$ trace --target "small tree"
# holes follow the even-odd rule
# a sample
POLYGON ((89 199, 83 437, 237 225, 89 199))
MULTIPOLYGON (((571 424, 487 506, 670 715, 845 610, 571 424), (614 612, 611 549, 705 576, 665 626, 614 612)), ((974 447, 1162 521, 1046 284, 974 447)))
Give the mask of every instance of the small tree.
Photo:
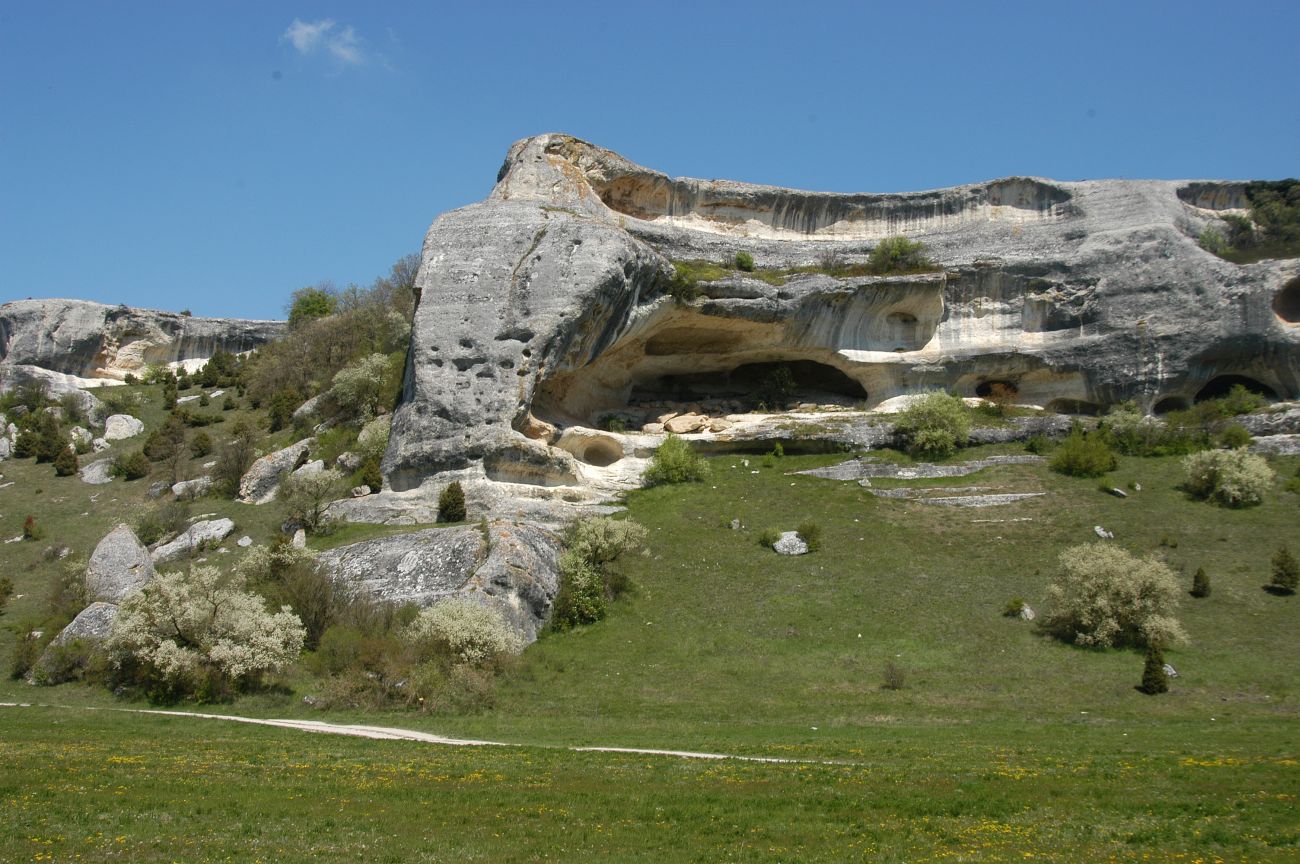
POLYGON ((204 431, 198 431, 191 440, 189 445, 191 455, 196 458, 201 458, 210 454, 213 448, 213 444, 209 435, 204 431))
POLYGON ((292 293, 288 311, 288 321, 290 329, 296 329, 306 323, 333 314, 337 306, 338 300, 336 295, 326 283, 316 286, 303 287, 292 293))
POLYGON ((1054 582, 1048 586, 1048 595, 1055 605, 1045 622, 1047 627, 1062 637, 1084 646, 1105 647, 1130 644, 1148 645, 1155 641, 1168 644, 1186 640, 1185 634, 1175 616, 1179 591, 1178 581, 1168 566, 1153 556, 1139 559, 1112 544, 1092 543, 1069 548, 1060 554, 1060 570, 1054 582))
POLYGON ((1186 488, 1195 497, 1236 508, 1258 505, 1273 484, 1274 475, 1265 458, 1242 449, 1234 450, 1211 450, 1192 454, 1184 458, 1182 463, 1186 476, 1186 488))
POLYGON ((498 664, 505 657, 518 654, 522 647, 518 638, 498 612, 468 598, 457 597, 445 600, 423 610, 402 634, 403 640, 414 649, 420 662, 441 660, 451 665, 489 666, 498 664))
POLYGON ((244 591, 242 577, 224 574, 215 567, 198 567, 189 572, 160 573, 137 594, 123 602, 106 646, 119 667, 130 663, 151 693, 164 698, 198 693, 201 698, 221 698, 231 687, 241 689, 256 685, 263 674, 284 668, 299 656, 305 636, 301 622, 287 607, 276 613, 269 612, 260 596, 244 591))
POLYGON ((291 474, 282 481, 277 492, 280 501, 285 504, 288 517, 302 526, 308 534, 327 534, 331 526, 326 514, 329 505, 340 497, 343 491, 343 476, 335 469, 323 469, 309 473, 291 474))
POLYGON ((1080 430, 1076 429, 1066 438, 1052 456, 1048 466, 1054 471, 1070 476, 1083 477, 1099 477, 1106 473, 1115 469, 1118 460, 1100 435, 1089 435, 1080 430))
POLYGON ((1285 544, 1277 549, 1271 559, 1272 575, 1270 586, 1278 592, 1286 594, 1294 594, 1300 584, 1300 565, 1285 544))
POLYGON ((129 481, 146 477, 152 472, 152 464, 146 455, 140 451, 115 457, 110 467, 110 473, 129 481))
POLYGON ((914 402, 897 416, 895 423, 896 434, 900 437, 911 454, 928 457, 942 457, 950 455, 960 446, 965 445, 968 439, 971 422, 969 409, 961 399, 940 391, 933 391, 914 402))
POLYGON ((437 519, 441 522, 461 522, 465 520, 467 515, 465 498, 463 489, 459 481, 453 481, 441 491, 439 498, 437 519))
POLYGON ((1209 597, 1211 593, 1211 588, 1210 579, 1202 567, 1198 567, 1193 579, 1193 583, 1191 591, 1191 596, 1199 599, 1209 597))
POLYGON ((751 254, 747 252, 742 251, 736 253, 734 260, 736 268, 745 272, 753 272, 755 265, 754 259, 751 254))
POLYGON ((68 476, 76 474, 79 468, 78 460, 74 451, 68 447, 64 447, 54 459, 53 465, 57 476, 68 476))
POLYGON ((1149 695, 1157 695, 1168 691, 1168 677, 1164 671, 1165 661, 1159 642, 1150 643, 1146 651, 1141 685, 1140 690, 1149 695))
POLYGON ((373 353, 340 370, 335 374, 329 393, 330 397, 345 416, 366 419, 375 416, 381 406, 388 381, 393 372, 389 359, 385 354, 373 353))

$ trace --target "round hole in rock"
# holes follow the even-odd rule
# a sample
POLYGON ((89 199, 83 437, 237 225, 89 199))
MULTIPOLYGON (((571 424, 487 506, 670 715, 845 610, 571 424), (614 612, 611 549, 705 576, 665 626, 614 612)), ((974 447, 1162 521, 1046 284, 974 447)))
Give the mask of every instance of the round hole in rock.
POLYGON ((1015 396, 1018 392, 1018 388, 1014 383, 1004 380, 985 380, 976 385, 975 395, 981 398, 1004 398, 1015 396))
POLYGON ((1212 379, 1196 394, 1195 401, 1199 403, 1207 400, 1221 398, 1227 395, 1235 385, 1240 385, 1249 391, 1261 395, 1268 399, 1277 399, 1277 393, 1270 387, 1250 377, 1236 374, 1219 375, 1212 379))
POLYGON ((1154 404, 1153 412, 1158 415, 1176 411, 1185 410, 1190 407, 1189 400, 1181 396, 1169 396, 1161 399, 1154 404))
POLYGON ((586 444, 576 455, 578 459, 588 464, 598 467, 605 467, 620 461, 623 457, 623 452, 621 446, 607 439, 595 439, 586 444))
POLYGON ((1290 324, 1300 324, 1300 277, 1290 281, 1275 297, 1273 303, 1273 308, 1278 317, 1290 324))

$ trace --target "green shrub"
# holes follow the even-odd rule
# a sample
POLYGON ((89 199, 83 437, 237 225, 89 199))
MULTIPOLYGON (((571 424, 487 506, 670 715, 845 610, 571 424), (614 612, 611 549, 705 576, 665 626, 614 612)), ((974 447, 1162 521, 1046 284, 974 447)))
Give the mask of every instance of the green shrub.
POLYGON ((223 411, 230 411, 238 408, 238 402, 233 394, 228 393, 225 396, 221 407, 223 411))
POLYGON ((214 491, 227 498, 234 498, 238 495, 241 479, 256 458, 256 445, 253 430, 240 419, 231 430, 231 436, 219 452, 212 474, 214 491))
POLYGON ((1241 384, 1234 384, 1226 395, 1219 401, 1220 409, 1224 416, 1230 417, 1252 413, 1264 405, 1264 398, 1259 394, 1251 391, 1241 384))
POLYGON ((669 434, 654 454, 644 475, 643 482, 648 487, 659 485, 702 481, 708 476, 709 467, 706 461, 692 450, 687 442, 673 434, 669 434))
POLYGON ((1219 445, 1229 449, 1235 449, 1248 447, 1252 441, 1252 437, 1247 429, 1240 424, 1234 423, 1226 425, 1219 434, 1219 445))
POLYGON ((213 444, 209 435, 203 431, 198 431, 190 441, 189 446, 191 455, 196 458, 201 458, 210 454, 213 449, 213 444))
POLYGON ((1193 579, 1193 584, 1190 593, 1193 598, 1205 598, 1210 596, 1211 592, 1211 587, 1210 580, 1203 567, 1198 567, 1193 579))
POLYGON ((797 531, 799 538, 803 540, 809 552, 814 552, 821 548, 821 531, 820 527, 817 523, 810 521, 804 521, 798 526, 797 531))
POLYGON ((747 252, 742 251, 736 253, 734 260, 735 267, 740 270, 746 272, 753 272, 755 265, 754 259, 751 254, 747 252))
POLYGON ((44 535, 44 531, 37 523, 33 515, 28 515, 25 520, 23 525, 22 536, 24 540, 35 541, 42 539, 44 535))
POLYGON ((1006 617, 1019 618, 1026 604, 1026 602, 1023 597, 1014 597, 1005 604, 1002 615, 1006 617))
POLYGON ((207 392, 203 392, 200 396, 198 403, 200 407, 206 407, 210 405, 210 397, 207 392))
POLYGON ((1182 463, 1186 477, 1185 488, 1195 497, 1235 508, 1258 505, 1274 482, 1274 474, 1263 457, 1239 449, 1204 451, 1185 457, 1182 463))
POLYGON ((79 467, 77 455, 71 448, 64 446, 52 462, 57 476, 68 476, 75 475, 78 471, 79 467))
POLYGON ((1096 434, 1090 435, 1076 429, 1062 442, 1053 455, 1048 466, 1056 472, 1070 476, 1083 477, 1099 477, 1108 472, 1114 470, 1117 465, 1116 458, 1102 437, 1096 434))
POLYGON ((0 575, 0 615, 2 615, 9 600, 14 593, 14 586, 11 577, 4 575, 0 575))
POLYGON ((187 502, 171 501, 162 503, 144 512, 137 518, 133 527, 134 532, 141 543, 148 546, 167 538, 178 534, 189 526, 190 506, 187 502))
POLYGON ((1164 670, 1165 661, 1159 643, 1152 643, 1147 649, 1144 661, 1144 666, 1140 690, 1149 695, 1155 695, 1168 692, 1168 678, 1164 670))
POLYGON ((775 544, 780 540, 782 532, 774 528, 766 528, 760 534, 758 540, 759 544, 767 548, 774 548, 775 544))
POLYGON ((895 236, 883 239, 871 252, 867 264, 870 272, 881 275, 895 273, 905 273, 932 270, 936 267, 926 254, 924 243, 911 241, 904 236, 895 236))
POLYGON ((327 515, 328 506, 343 494, 343 476, 335 469, 324 469, 313 473, 291 474, 283 479, 276 492, 277 498, 284 504, 288 518, 297 523, 309 534, 318 535, 331 533, 334 526, 333 520, 327 515))
POLYGON ((1269 586, 1279 593, 1294 594, 1300 584, 1300 564, 1284 544, 1273 555, 1271 561, 1272 576, 1269 586))
POLYGON ((129 481, 146 477, 152 472, 152 465, 148 457, 141 451, 136 451, 130 454, 126 454, 115 457, 110 467, 110 473, 129 481))
POLYGON ((442 490, 439 496, 437 518, 439 522, 463 522, 467 515, 465 498, 462 486, 458 481, 453 481, 442 490))
POLYGON ((581 625, 593 623, 603 619, 607 614, 608 602, 601 574, 583 556, 572 550, 566 550, 559 559, 560 587, 552 606, 550 628, 561 632, 581 625))
POLYGON ((366 460, 354 476, 354 486, 364 485, 374 493, 382 491, 383 480, 379 460, 373 457, 366 460))
POLYGON ((910 454, 931 458, 939 458, 951 455, 960 446, 964 446, 968 439, 971 422, 969 409, 960 398, 938 391, 934 391, 915 401, 896 417, 895 430, 910 454))
POLYGON ((885 662, 882 672, 882 688, 889 690, 900 690, 904 688, 905 684, 905 673, 901 666, 891 660, 885 662))
POLYGON ((1069 548, 1060 554, 1060 569, 1056 578, 1047 588, 1054 607, 1045 619, 1045 626, 1060 637, 1084 646, 1105 647, 1128 645, 1170 644, 1186 640, 1182 628, 1174 615, 1178 605, 1179 583, 1168 566, 1154 556, 1139 559, 1110 543, 1097 542, 1069 548))

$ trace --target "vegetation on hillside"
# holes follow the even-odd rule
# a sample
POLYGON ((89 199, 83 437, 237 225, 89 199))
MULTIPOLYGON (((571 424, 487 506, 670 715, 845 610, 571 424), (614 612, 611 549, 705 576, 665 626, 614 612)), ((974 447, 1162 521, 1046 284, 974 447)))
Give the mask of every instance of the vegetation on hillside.
POLYGON ((1278 181, 1259 181, 1246 184, 1246 196, 1250 204, 1248 215, 1231 214, 1221 217, 1221 224, 1209 226, 1202 231, 1198 242, 1205 250, 1240 265, 1270 258, 1288 258, 1300 256, 1300 180, 1287 179, 1278 181))

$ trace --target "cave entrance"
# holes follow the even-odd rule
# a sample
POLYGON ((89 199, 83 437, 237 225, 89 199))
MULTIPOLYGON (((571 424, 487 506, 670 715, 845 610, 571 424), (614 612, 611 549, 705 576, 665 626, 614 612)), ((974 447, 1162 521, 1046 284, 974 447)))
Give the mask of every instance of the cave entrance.
POLYGON ((976 385, 975 393, 977 397, 996 401, 1014 397, 1019 393, 1018 388, 1012 381, 991 379, 982 381, 976 385))
POLYGON ((1045 407, 1047 411, 1059 414, 1093 416, 1099 416, 1103 409, 1101 405, 1084 400, 1065 398, 1059 398, 1049 401, 1045 407))
POLYGON ((1234 386, 1241 385, 1247 390, 1262 396, 1270 400, 1278 399, 1277 393, 1270 387, 1250 377, 1236 374, 1219 375, 1212 379, 1196 394, 1195 401, 1198 403, 1227 396, 1234 386))
POLYGON ((726 371, 667 374, 638 385, 632 391, 630 404, 665 401, 681 403, 700 402, 711 400, 730 400, 752 407, 763 405, 771 409, 779 409, 793 403, 807 402, 851 404, 868 399, 867 390, 849 375, 829 365, 808 360, 745 363, 726 371))
POLYGON ((1273 303, 1273 308, 1278 317, 1288 324, 1300 324, 1300 277, 1290 281, 1275 297, 1273 303))
POLYGON ((1170 396, 1161 399, 1154 404, 1153 412, 1158 415, 1161 415, 1176 411, 1186 410, 1190 407, 1190 403, 1185 397, 1179 396, 1170 396))

